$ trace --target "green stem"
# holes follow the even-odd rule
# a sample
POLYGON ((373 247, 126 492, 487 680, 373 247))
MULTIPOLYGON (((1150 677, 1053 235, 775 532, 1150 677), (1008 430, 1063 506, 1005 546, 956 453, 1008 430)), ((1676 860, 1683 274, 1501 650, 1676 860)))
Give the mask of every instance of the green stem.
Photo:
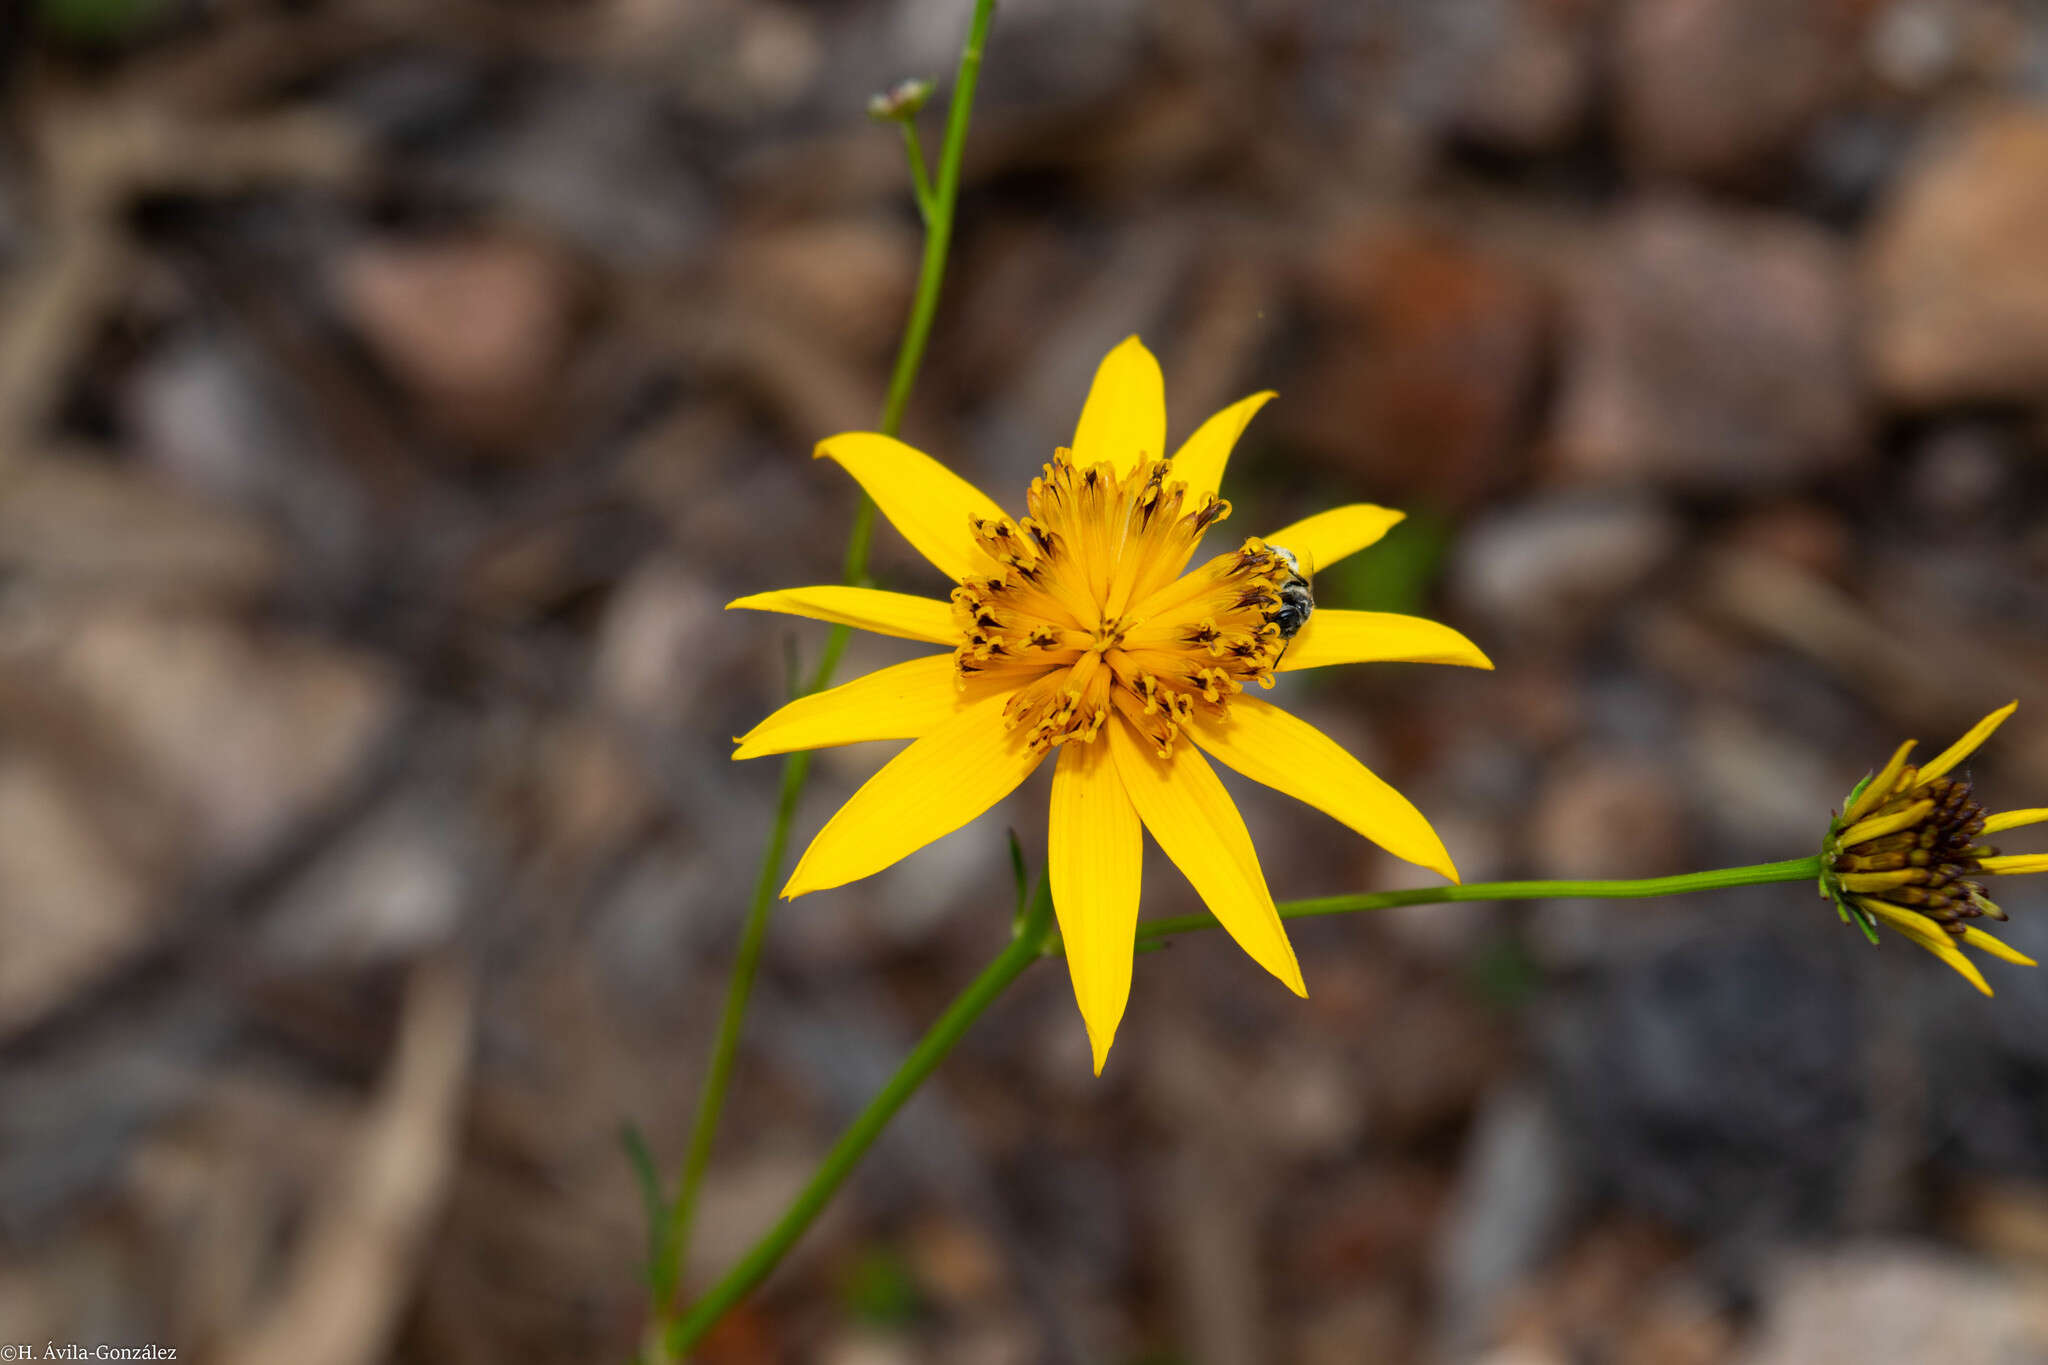
MULTIPOLYGON (((698 1343, 720 1318, 771 1273, 820 1212, 898 1110, 981 1013, 1039 956, 1059 956, 1065 948, 1053 926, 1048 878, 1042 878, 1028 910, 1020 920, 1013 941, 954 1002, 832 1149, 801 1193, 774 1226, 668 1333, 666 1348, 677 1356, 698 1343)), ((1818 856, 1776 862, 1647 879, 1512 881, 1435 887, 1284 902, 1278 908, 1283 918, 1299 919, 1427 903, 1558 898, 1644 898, 1751 885, 1804 880, 1819 875, 1818 856)), ((1169 936, 1219 926, 1212 916, 1198 915, 1141 922, 1136 935, 1140 951, 1169 936)))
POLYGON ((905 143, 905 148, 921 218, 928 229, 932 221, 935 207, 932 186, 924 160, 921 141, 913 118, 905 117, 899 121, 905 143))
MULTIPOLYGON (((811 755, 799 752, 784 762, 776 815, 731 971, 721 1017, 694 1117, 677 1193, 657 1242, 659 1251, 651 1271, 656 1336, 666 1336, 687 1255, 694 1215, 731 1077, 793 821, 808 776, 811 755)), ((913 179, 927 231, 918 282, 890 380, 880 424, 883 433, 897 436, 929 341, 949 251, 965 139, 985 43, 995 7, 994 0, 977 0, 951 99, 937 181, 928 181, 913 130, 909 129, 913 179)), ((844 560, 843 582, 855 586, 866 585, 876 508, 872 498, 861 495, 844 560)), ((834 626, 806 690, 813 693, 828 685, 850 638, 848 627, 834 626)))
MULTIPOLYGON (((1442 886, 1291 901, 1277 906, 1282 919, 1302 919, 1419 904, 1508 900, 1594 898, 1648 898, 1743 886, 1814 879, 1820 872, 1820 857, 1811 857, 1654 878, 1615 880, 1530 880, 1442 886)), ((1200 914, 1141 922, 1136 939, 1141 943, 1192 931, 1220 927, 1212 915, 1200 914)))
POLYGON ((898 1112, 977 1019, 1034 961, 1049 954, 1048 933, 1052 918, 1049 882, 1046 878, 1005 950, 953 1001, 892 1076, 831 1149, 798 1196, 770 1231, 669 1330, 666 1346, 678 1358, 697 1344, 725 1314, 768 1276, 807 1229, 898 1112))
POLYGON ((949 106, 937 177, 932 186, 932 203, 916 295, 896 359, 882 421, 882 430, 889 435, 898 434, 907 403, 925 352, 935 314, 951 240, 966 135, 987 36, 995 11, 995 0, 977 0, 968 35, 962 53, 949 106))
MULTIPOLYGON (((736 1059, 738 1042, 765 941, 767 925, 795 811, 808 775, 811 753, 801 751, 785 761, 774 822, 730 974, 727 990, 685 1157, 677 1198, 672 1205, 653 1274, 657 1306, 669 1305, 679 1285, 695 1208, 736 1059)), ((669 1313, 659 1307, 656 1315, 665 1319, 669 1313)))

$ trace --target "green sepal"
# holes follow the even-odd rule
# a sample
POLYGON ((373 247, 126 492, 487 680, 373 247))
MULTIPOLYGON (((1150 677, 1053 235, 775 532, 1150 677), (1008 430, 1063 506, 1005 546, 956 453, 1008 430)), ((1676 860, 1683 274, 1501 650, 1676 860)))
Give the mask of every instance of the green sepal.
POLYGON ((1855 785, 1844 800, 1842 808, 1844 814, 1853 807, 1875 776, 1875 772, 1867 772, 1855 785))
POLYGON ((1007 832, 1009 849, 1015 892, 1014 919, 1021 921, 1026 911, 1030 892, 1029 876, 1024 852, 1015 830, 1011 828, 1007 832))

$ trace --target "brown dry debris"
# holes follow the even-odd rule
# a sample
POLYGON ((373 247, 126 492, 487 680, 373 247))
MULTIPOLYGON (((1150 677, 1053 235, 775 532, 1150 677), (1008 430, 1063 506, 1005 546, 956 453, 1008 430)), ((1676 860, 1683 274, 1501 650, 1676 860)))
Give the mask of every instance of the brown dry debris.
MULTIPOLYGON (((809 454, 819 437, 875 423, 921 246, 897 143, 860 114, 874 90, 951 70, 968 0, 35 2, 0 23, 0 1339, 161 1345, 212 1362, 623 1361, 642 1334, 644 1228, 621 1127, 677 1160, 778 774, 728 753, 818 654, 823 628, 721 610, 743 592, 836 578, 856 490, 809 454)), ((1484 5, 1052 0, 1003 7, 990 44, 947 281, 905 437, 1006 499, 1068 438, 1096 359, 1134 331, 1163 358, 1173 430, 1270 386, 1225 486, 1245 535, 1335 502, 1380 501, 1411 513, 1386 543, 1319 578, 1320 602, 1443 618, 1491 652, 1494 674, 1393 666, 1285 680, 1286 698, 1385 773, 1437 823, 1467 877, 1648 874, 1806 854, 1849 785, 1899 736, 1947 734, 2016 695, 2022 711, 1970 774, 1989 802, 2039 805, 2048 777, 2048 217, 2041 9, 2011 0, 1498 0, 1484 5)), ((1684 902, 1473 905, 1297 925, 1310 1002, 1268 988, 1223 941, 1190 936, 1141 959, 1126 1033, 1099 1082, 1059 972, 1038 970, 979 1024, 793 1257, 702 1354, 706 1362, 1579 1361, 1770 1365, 1852 1346, 1861 1365, 2039 1350, 2048 1025, 2039 981, 2008 971, 1987 1003, 1860 941, 1800 885, 1684 902)), ((779 911, 688 1273, 699 1288, 757 1235, 905 1049, 1008 932, 1007 825, 1042 856, 1041 791, 886 875, 779 911)), ((1243 805, 1281 898, 1412 883, 1413 874, 1319 817, 1258 791, 1243 805)), ((796 839, 876 766, 864 745, 817 763, 796 839)), ((886 526, 872 564, 882 587, 943 587, 886 526)), ((2021 948, 2048 951, 2048 903, 2006 900, 2021 948)), ((1197 908, 1175 877, 1152 875, 1148 914, 1197 908)), ((841 673, 895 662, 902 643, 860 638, 841 673)))

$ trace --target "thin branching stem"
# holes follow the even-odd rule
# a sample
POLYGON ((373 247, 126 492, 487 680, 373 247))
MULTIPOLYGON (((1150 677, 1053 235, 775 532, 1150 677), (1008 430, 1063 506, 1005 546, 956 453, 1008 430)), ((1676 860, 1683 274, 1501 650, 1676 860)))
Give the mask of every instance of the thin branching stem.
MULTIPOLYGON (((669 1339, 698 1200, 731 1079, 743 1026, 789 841, 790 829, 810 771, 810 753, 798 753, 785 760, 775 817, 731 969, 725 1000, 694 1117, 676 1194, 664 1226, 654 1238, 656 1253, 650 1272, 654 1353, 660 1353, 669 1339)), ((967 128, 995 0, 977 0, 951 98, 936 181, 927 176, 915 130, 905 123, 914 189, 926 231, 918 282, 890 380, 879 429, 892 437, 899 433, 929 340, 950 247, 967 128)), ((865 586, 876 511, 872 498, 861 495, 844 561, 843 581, 850 585, 865 586)), ((814 693, 828 685, 847 644, 849 629, 835 625, 805 691, 814 693)))
MULTIPOLYGON (((1817 878, 1821 859, 1811 856, 1792 860, 1652 878, 1612 880, 1531 880, 1451 885, 1290 901, 1277 906, 1282 919, 1303 919, 1420 904, 1509 900, 1662 897, 1701 891, 1817 878)), ((1218 927, 1215 917, 1201 914, 1147 921, 1138 925, 1137 940, 1142 943, 1193 931, 1218 927)))
MULTIPOLYGON (((1035 959, 1063 954, 1064 947, 1053 925, 1048 878, 1043 878, 1009 945, 951 1005, 833 1147, 799 1195, 764 1237, 670 1329, 667 1348, 679 1355, 701 1341, 717 1322, 770 1274, 816 1218, 890 1121, 969 1027, 1035 959)), ((1648 879, 1513 881, 1444 886, 1283 902, 1277 907, 1283 919, 1302 919, 1429 903, 1578 898, 1643 898, 1816 878, 1821 867, 1818 856, 1648 879)), ((1212 916, 1196 915, 1141 922, 1136 935, 1139 948, 1177 934, 1219 927, 1212 916)))

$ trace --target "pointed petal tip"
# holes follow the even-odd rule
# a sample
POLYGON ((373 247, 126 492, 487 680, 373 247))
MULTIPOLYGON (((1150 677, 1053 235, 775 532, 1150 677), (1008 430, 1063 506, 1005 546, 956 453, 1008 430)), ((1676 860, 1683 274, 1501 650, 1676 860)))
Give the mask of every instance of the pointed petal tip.
POLYGON ((2016 700, 1988 714, 1947 749, 1920 769, 1917 780, 1923 784, 1945 775, 1973 755, 2018 707, 2016 700))

